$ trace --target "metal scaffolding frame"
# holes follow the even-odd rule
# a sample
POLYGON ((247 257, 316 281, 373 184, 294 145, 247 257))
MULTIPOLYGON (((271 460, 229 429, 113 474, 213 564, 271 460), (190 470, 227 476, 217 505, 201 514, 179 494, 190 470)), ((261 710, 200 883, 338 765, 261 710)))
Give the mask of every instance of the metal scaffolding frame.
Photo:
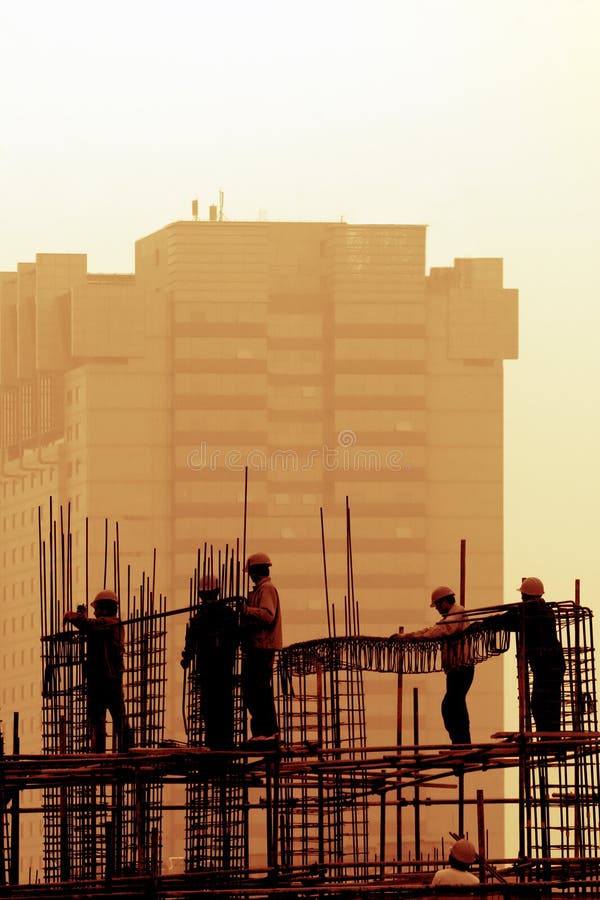
MULTIPOLYGON (((408 707, 402 695, 403 675, 441 671, 443 640, 437 639, 396 640, 362 635, 353 584, 349 508, 347 512, 347 584, 341 633, 326 589, 328 636, 287 647, 278 653, 275 680, 281 741, 261 748, 247 741, 238 652, 234 671, 234 747, 226 750, 207 749, 201 712, 202 688, 193 662, 184 683, 182 706, 187 728, 187 745, 164 741, 167 620, 174 614, 194 616, 202 577, 218 573, 222 601, 237 609, 237 598, 245 593, 239 541, 220 552, 204 545, 191 576, 189 606, 169 611, 164 598, 155 594, 155 554, 151 575, 143 574, 134 592, 129 568, 122 593, 118 525, 112 541, 112 584, 120 597, 128 649, 125 694, 135 740, 133 749, 101 754, 89 752, 84 673, 85 641, 79 633, 62 628, 63 614, 73 607, 71 508, 52 511, 44 528, 39 514, 40 600, 42 631, 43 755, 30 758, 19 755, 17 720, 12 754, 0 753, 0 896, 46 897, 45 891, 91 896, 192 897, 222 892, 225 897, 266 896, 284 889, 296 896, 425 896, 430 875, 447 853, 444 843, 431 855, 423 855, 420 835, 422 806, 454 807, 462 835, 466 809, 475 809, 481 885, 473 895, 502 897, 595 896, 600 875, 600 760, 592 613, 578 601, 551 604, 566 665, 562 696, 560 733, 540 733, 532 727, 530 703, 531 679, 519 630, 515 638, 521 731, 494 735, 491 742, 462 747, 420 744, 418 691, 412 695, 413 744, 374 748, 367 743, 364 672, 391 672, 397 674, 398 736, 408 707), (18 834, 21 791, 39 791, 43 811, 44 881, 39 885, 18 885, 18 834), (178 813, 185 833, 185 874, 161 875, 163 786, 171 784, 185 787, 184 803, 168 807, 178 813), (489 860, 484 818, 498 804, 514 804, 519 810, 519 851, 516 859, 489 860), (517 796, 496 797, 465 791, 465 776, 511 768, 519 773, 517 796), (453 792, 433 800, 420 792, 443 779, 453 792), (395 822, 397 852, 389 858, 389 823, 395 822), (249 858, 259 844, 265 862, 251 870, 249 858), (402 846, 412 846, 408 859, 402 859, 402 846), (402 811, 413 810, 407 822, 402 811)), ((512 639, 505 606, 467 611, 468 627, 450 640, 461 643, 461 656, 479 664, 508 650, 512 639)), ((109 575, 109 526, 104 524, 104 588, 109 575)), ((86 584, 89 529, 86 522, 86 584)))

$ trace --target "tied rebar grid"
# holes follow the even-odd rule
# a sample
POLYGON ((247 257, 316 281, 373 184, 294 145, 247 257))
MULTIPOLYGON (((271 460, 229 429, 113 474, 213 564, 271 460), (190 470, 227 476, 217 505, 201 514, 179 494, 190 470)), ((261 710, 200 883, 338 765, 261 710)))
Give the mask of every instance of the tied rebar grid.
MULTIPOLYGON (((10 877, 13 866, 13 848, 11 844, 11 827, 7 805, 10 795, 6 788, 3 768, 0 773, 0 886, 6 885, 11 879, 10 877)), ((0 765, 3 759, 5 751, 4 746, 4 734, 0 726, 0 765)), ((15 797, 19 797, 16 791, 12 798, 13 806, 15 801, 15 797)))
MULTIPOLYGON (((278 674, 280 707, 280 724, 285 744, 332 749, 351 749, 357 762, 365 758, 364 748, 367 742, 363 674, 364 660, 360 653, 360 636, 359 610, 354 591, 350 510, 346 497, 346 593, 344 597, 343 638, 336 638, 335 606, 329 604, 326 564, 324 523, 321 515, 328 631, 329 637, 323 641, 314 641, 284 649, 279 656, 278 674)), ((335 773, 330 777, 318 777, 317 786, 309 775, 281 776, 281 801, 280 854, 283 865, 337 863, 339 878, 364 874, 369 855, 368 795, 365 772, 358 765, 355 779, 343 781, 342 775, 335 773)))
MULTIPOLYGON (((228 879, 233 871, 242 871, 248 863, 248 789, 239 762, 222 754, 207 771, 206 767, 190 770, 186 784, 185 863, 187 872, 213 871, 217 880, 219 870, 229 870, 228 879)), ((197 563, 190 581, 190 622, 200 607, 199 592, 205 578, 216 578, 219 583, 219 603, 226 603, 235 610, 235 598, 243 591, 239 541, 234 548, 226 545, 224 552, 205 545, 197 554, 197 563)), ((200 675, 196 668, 196 658, 192 657, 185 682, 184 705, 188 745, 198 747, 206 745, 205 725, 202 714, 202 687, 200 675)), ((238 646, 235 658, 233 674, 233 743, 238 747, 245 738, 245 716, 241 682, 241 650, 238 646)))
MULTIPOLYGON (((149 860, 156 864, 157 833, 162 818, 162 787, 159 782, 141 785, 118 782, 108 785, 90 775, 89 782, 44 788, 42 800, 45 881, 52 882, 99 878, 123 872, 148 872, 149 860)), ((42 508, 38 512, 38 522, 42 663, 42 743, 45 756, 90 753, 91 745, 88 724, 85 674, 86 643, 84 634, 63 626, 64 613, 73 608, 73 551, 70 504, 55 518, 51 498, 46 538, 42 528, 42 508)), ((165 636, 164 617, 154 616, 154 574, 151 582, 143 575, 138 601, 130 592, 130 571, 127 575, 127 611, 132 623, 124 622, 127 646, 125 690, 128 712, 138 742, 143 746, 157 746, 164 734, 165 636)), ((117 524, 112 545, 112 569, 114 590, 123 602, 120 584, 119 534, 117 524)), ((88 613, 89 525, 85 520, 85 601, 81 604, 88 613)), ((107 586, 109 551, 109 529, 105 520, 103 588, 107 586)), ((165 602, 161 596, 156 611, 164 612, 165 602)), ((102 770, 101 758, 95 757, 94 765, 102 770)))
MULTIPOLYGON (((526 745, 525 800, 530 827, 528 831, 527 853, 534 859, 541 859, 538 874, 548 878, 551 870, 561 869, 560 860, 570 860, 569 871, 573 871, 574 861, 579 861, 580 874, 583 878, 589 872, 597 873, 597 859, 599 855, 600 800, 600 750, 594 742, 577 742, 575 735, 598 731, 595 660, 591 611, 575 603, 548 603, 553 610, 566 667, 562 691, 561 714, 561 742, 546 750, 542 741, 533 739, 526 745)), ((527 708, 527 730, 532 731, 531 711, 527 708)), ((528 672, 528 693, 531 693, 531 676, 528 672)))
MULTIPOLYGON (((126 664, 124 692, 133 742, 136 747, 157 748, 163 743, 165 736, 166 670, 166 598, 161 594, 155 598, 155 581, 156 553, 154 553, 152 578, 143 573, 137 594, 130 595, 130 569, 127 576, 126 664)), ((150 874, 161 866, 163 785, 161 779, 155 780, 139 779, 135 782, 113 786, 113 805, 116 810, 122 810, 122 814, 113 819, 115 866, 117 872, 150 874)))

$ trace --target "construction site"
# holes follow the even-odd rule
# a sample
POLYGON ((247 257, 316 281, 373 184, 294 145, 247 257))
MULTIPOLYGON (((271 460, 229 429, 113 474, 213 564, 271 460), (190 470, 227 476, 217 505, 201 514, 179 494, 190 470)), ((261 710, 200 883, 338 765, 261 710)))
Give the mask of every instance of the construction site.
MULTIPOLYGON (((573 600, 551 604, 566 667, 562 691, 560 733, 541 733, 533 727, 530 705, 530 678, 521 635, 505 626, 506 612, 519 604, 467 609, 469 624, 457 640, 474 666, 507 652, 515 655, 519 732, 498 732, 490 742, 460 746, 421 744, 418 690, 406 695, 404 676, 442 671, 442 640, 405 640, 363 635, 354 587, 350 509, 346 500, 347 587, 341 615, 330 598, 322 511, 323 571, 327 633, 319 639, 284 647, 277 655, 275 689, 280 734, 278 742, 249 742, 240 679, 241 651, 236 656, 234 676, 234 747, 214 752, 206 746, 199 680, 193 661, 184 683, 182 711, 188 742, 172 741, 165 732, 167 633, 173 616, 192 617, 197 607, 200 581, 209 572, 218 578, 222 604, 245 593, 245 518, 243 537, 222 548, 203 543, 190 576, 189 605, 172 610, 159 590, 154 569, 138 578, 120 569, 119 525, 106 523, 104 541, 104 585, 118 594, 127 647, 125 699, 133 740, 126 751, 109 742, 106 753, 94 752, 87 725, 83 635, 62 623, 73 606, 71 507, 38 511, 42 682, 42 754, 28 757, 19 753, 18 714, 14 716, 12 746, 4 745, 1 770, 0 897, 146 898, 239 897, 431 897, 445 894, 430 886, 432 874, 445 863, 453 838, 467 836, 477 848, 478 887, 461 888, 461 896, 512 897, 597 897, 600 874, 600 761, 592 614, 580 603, 578 583, 573 600), (397 704, 397 743, 390 746, 371 746, 367 732, 365 674, 387 673, 397 704), (30 815, 39 816, 44 871, 22 877, 19 862, 20 824, 30 815), (513 811, 515 853, 498 859, 488 846, 487 826, 500 808, 513 811), (186 842, 176 863, 163 855, 166 812, 182 823, 186 842), (470 776, 502 771, 513 775, 503 796, 470 789, 470 776), (439 848, 424 852, 421 841, 422 824, 433 816, 441 822, 439 848), (402 742, 402 723, 412 723, 413 743, 402 742)), ((465 605, 465 545, 461 543, 461 603, 465 605)))

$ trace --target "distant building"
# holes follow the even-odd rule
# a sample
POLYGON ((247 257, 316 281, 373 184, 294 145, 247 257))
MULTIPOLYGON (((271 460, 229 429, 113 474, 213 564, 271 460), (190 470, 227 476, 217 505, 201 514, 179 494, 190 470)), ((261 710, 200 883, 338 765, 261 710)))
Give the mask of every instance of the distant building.
MULTIPOLYGON (((337 632, 343 631, 346 566, 345 496, 351 506, 354 585, 363 633, 381 634, 432 622, 428 593, 439 582, 459 586, 459 539, 467 538, 467 603, 473 607, 502 601, 503 535, 503 359, 517 356, 517 291, 504 288, 501 259, 457 259, 452 267, 425 271, 425 226, 318 223, 187 221, 173 223, 136 242, 135 275, 88 274, 85 254, 43 254, 0 276, 0 544, 1 710, 5 725, 19 709, 23 752, 35 752, 39 739, 40 673, 39 669, 38 504, 72 502, 74 601, 84 594, 84 518, 90 517, 90 593, 96 589, 101 571, 101 536, 105 516, 119 521, 122 553, 136 572, 151 565, 152 547, 158 550, 157 586, 174 606, 186 605, 197 547, 206 541, 219 548, 242 536, 244 465, 249 469, 248 550, 268 550, 282 597, 286 643, 326 633, 319 510, 324 508, 330 597, 335 604, 337 632)), ((486 740, 503 726, 500 662, 479 666, 470 700, 473 740, 486 740)), ((394 691, 386 678, 368 682, 379 698, 367 714, 372 743, 395 742, 394 691)), ((421 742, 446 742, 438 707, 444 679, 434 676, 411 681, 421 687, 421 742)), ((179 652, 184 623, 171 620, 170 705, 167 732, 181 738, 179 652)), ((412 743, 412 723, 408 714, 404 740, 412 743)), ((490 826, 501 842, 501 816, 490 826)))

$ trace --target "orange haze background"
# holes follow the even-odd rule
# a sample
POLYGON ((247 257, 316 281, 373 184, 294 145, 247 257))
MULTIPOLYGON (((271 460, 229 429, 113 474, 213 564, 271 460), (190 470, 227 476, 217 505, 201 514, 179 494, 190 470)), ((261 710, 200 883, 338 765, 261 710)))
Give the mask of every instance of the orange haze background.
POLYGON ((503 256, 505 286, 520 291, 520 360, 505 363, 505 599, 514 600, 521 575, 537 574, 546 582, 548 599, 571 599, 575 577, 581 577, 583 603, 600 610, 600 569, 596 523, 599 503, 600 420, 595 403, 600 377, 600 267, 598 263, 600 56, 600 4, 595 0, 347 0, 181 2, 106 2, 100 5, 22 0, 0 10, 0 199, 0 270, 12 270, 40 252, 87 252, 90 272, 132 272, 134 241, 173 220, 191 217, 191 199, 198 196, 202 216, 223 190, 229 219, 317 219, 428 224, 428 266, 451 266, 453 256, 503 256))

